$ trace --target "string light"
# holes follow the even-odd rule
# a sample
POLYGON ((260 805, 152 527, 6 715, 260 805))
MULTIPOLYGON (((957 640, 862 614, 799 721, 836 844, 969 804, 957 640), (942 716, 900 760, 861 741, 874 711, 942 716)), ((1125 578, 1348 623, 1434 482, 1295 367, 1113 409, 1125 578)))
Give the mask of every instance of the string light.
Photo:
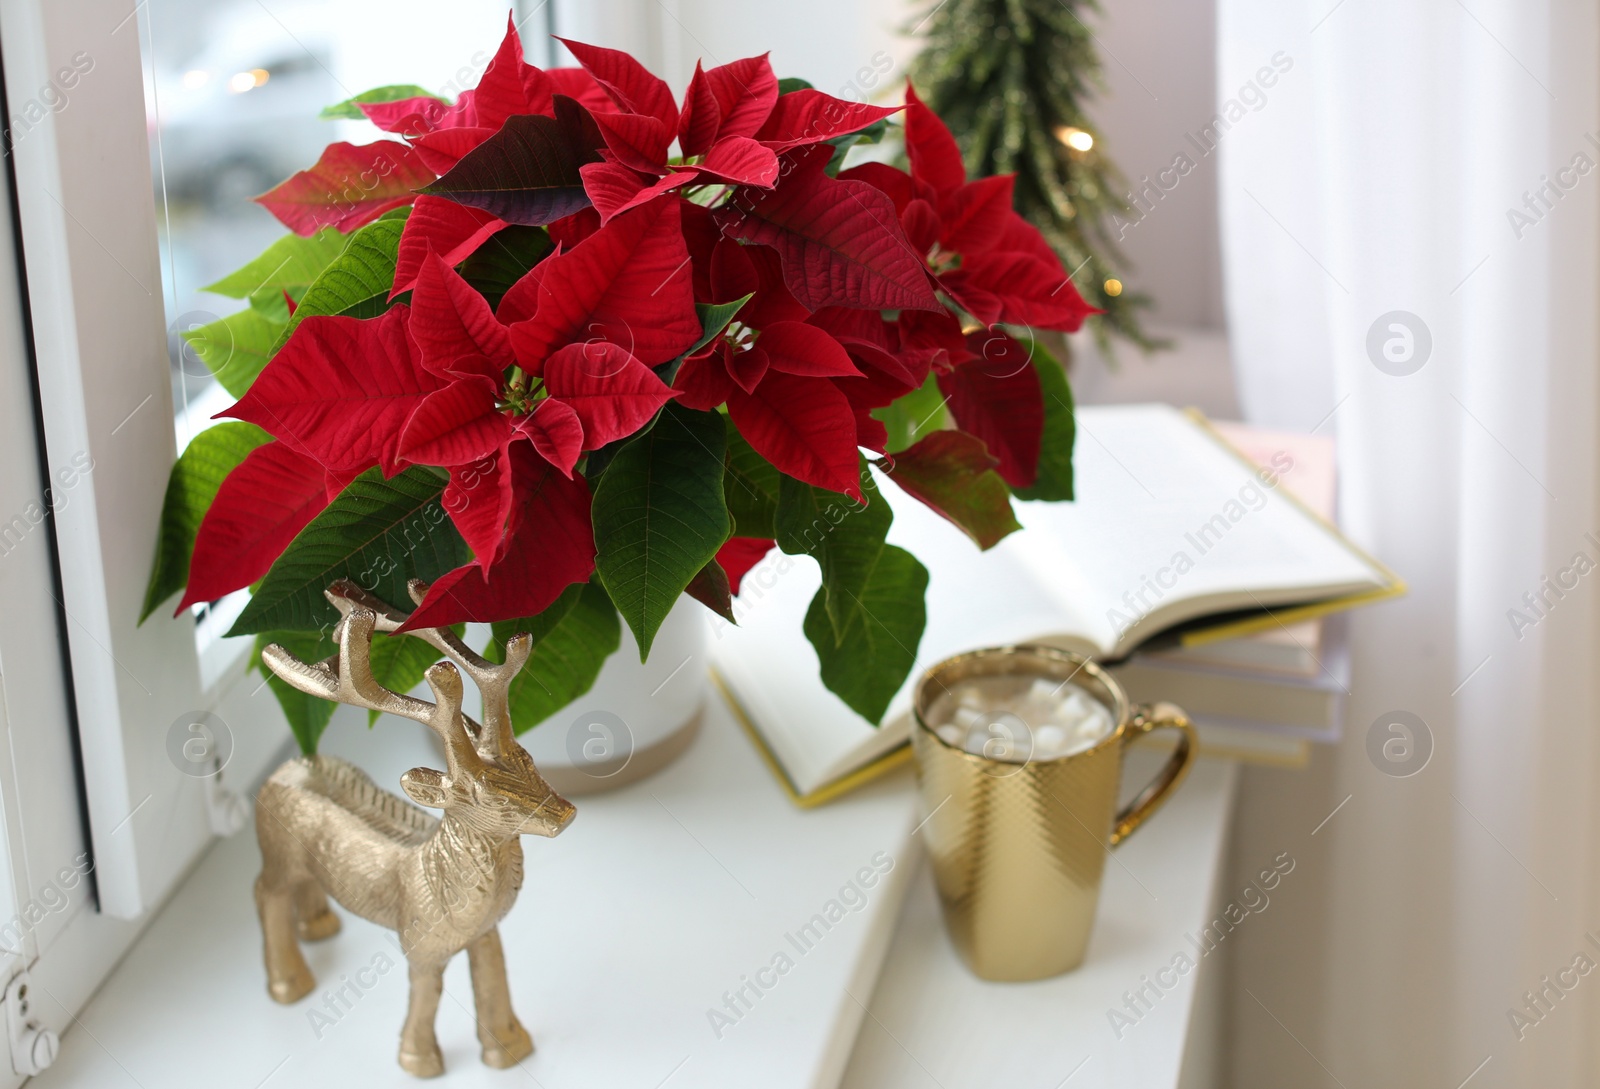
POLYGON ((1104 281, 1103 287, 1106 295, 1112 297, 1119 296, 1123 290, 1123 285, 1119 279, 1111 278, 1104 281))
POLYGON ((1063 125, 1056 128, 1053 133, 1057 139, 1074 151, 1087 152, 1094 147, 1094 137, 1088 132, 1077 127, 1063 125))

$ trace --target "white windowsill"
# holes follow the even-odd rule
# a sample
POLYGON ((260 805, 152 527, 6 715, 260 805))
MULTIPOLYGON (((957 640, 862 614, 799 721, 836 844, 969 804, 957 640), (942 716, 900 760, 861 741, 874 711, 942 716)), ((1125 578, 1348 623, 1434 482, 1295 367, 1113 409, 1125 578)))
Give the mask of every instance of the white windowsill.
MULTIPOLYGON (((843 1089, 928 1089, 932 1086, 1036 1086, 1067 1089, 1211 1089, 1217 1082, 1224 944, 1202 957, 1189 939, 1211 925, 1230 893, 1221 887, 1238 768, 1232 762, 1202 758, 1169 802, 1115 852, 1105 869, 1096 923, 1084 966, 1061 977, 1024 984, 987 983, 967 973, 945 934, 935 892, 926 873, 913 883, 843 1083, 843 1089), (1154 1002, 1152 1009, 1117 1035, 1106 1011, 1125 1011, 1125 995, 1172 964, 1181 951, 1197 962, 1154 1002)), ((1163 753, 1135 750, 1125 772, 1125 791, 1148 780, 1163 753)))
MULTIPOLYGON (((1216 1037, 1205 992, 1221 977, 1213 955, 1121 1041, 1112 1037, 1104 1010, 1181 949, 1213 916, 1235 776, 1231 764, 1202 761, 1177 795, 1108 865, 1099 919, 1085 967, 1055 980, 1023 985, 983 984, 964 972, 944 935, 930 883, 908 834, 918 818, 909 774, 900 773, 815 811, 800 812, 786 801, 719 701, 712 699, 693 748, 667 772, 614 793, 579 799, 580 819, 557 841, 526 839, 527 879, 518 904, 501 928, 516 1007, 539 1047, 520 1073, 490 1070, 478 1058, 465 957, 450 968, 437 1026, 449 1086, 617 1085, 747 1086, 755 1073, 764 1087, 893 1089, 931 1085, 1056 1084, 1072 1072, 1071 1089, 1093 1086, 1203 1086, 1216 1037), (705 1012, 788 945, 784 938, 822 908, 878 850, 896 860, 889 876, 737 1024, 715 1037, 705 1012)), ((32 1085, 152 1089, 417 1085, 393 1063, 407 990, 403 963, 383 974, 337 1022, 314 1028, 307 1011, 323 1008, 324 994, 392 948, 381 930, 345 913, 343 934, 305 949, 319 988, 292 1008, 266 998, 251 887, 260 859, 249 830, 215 846, 64 1035, 61 1059, 32 1085)), ((438 763, 415 724, 386 720, 370 733, 360 717, 342 708, 323 748, 355 759, 387 786, 409 765, 438 763)), ((1135 753, 1128 782, 1147 777, 1156 754, 1135 753)))

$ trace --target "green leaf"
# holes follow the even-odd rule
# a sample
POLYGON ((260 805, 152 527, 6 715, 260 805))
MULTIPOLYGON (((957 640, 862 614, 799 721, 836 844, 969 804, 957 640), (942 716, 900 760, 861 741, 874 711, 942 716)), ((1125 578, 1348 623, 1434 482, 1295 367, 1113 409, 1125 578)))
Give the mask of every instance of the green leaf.
MULTIPOLYGON (((338 652, 337 644, 331 640, 332 625, 320 632, 289 631, 283 630, 258 633, 254 645, 254 667, 264 676, 282 708, 303 753, 310 755, 316 751, 320 738, 337 706, 335 702, 303 693, 282 681, 265 666, 260 654, 269 644, 276 643, 304 662, 315 663, 338 652)), ((369 657, 373 678, 384 688, 401 693, 409 692, 424 680, 426 670, 442 656, 422 640, 410 636, 374 634, 369 657)), ((368 710, 369 728, 380 716, 380 711, 368 710)), ((464 624, 451 628, 459 636, 465 631, 464 624)))
POLYGON ((885 546, 859 596, 861 622, 853 626, 841 641, 836 641, 827 614, 824 589, 815 596, 803 623, 803 631, 818 653, 824 685, 870 723, 878 726, 891 701, 915 665, 916 653, 926 623, 925 594, 929 578, 927 570, 909 553, 895 546, 885 546))
POLYGON ((395 84, 378 87, 361 93, 336 104, 325 107, 319 112, 319 117, 324 120, 348 119, 353 120, 366 120, 366 115, 358 108, 361 103, 384 103, 420 97, 429 97, 445 103, 449 101, 414 84, 395 84))
POLYGON ((597 552, 596 569, 607 591, 635 635, 643 662, 662 622, 686 587, 732 534, 723 492, 725 425, 718 413, 690 411, 668 402, 649 431, 630 440, 611 461, 594 492, 592 514, 597 552))
MULTIPOLYGON (((407 693, 425 680, 426 670, 443 656, 439 652, 421 639, 406 635, 386 635, 373 636, 369 658, 373 676, 382 687, 398 693, 407 693)), ((369 727, 377 721, 381 712, 369 709, 368 716, 369 727)), ((451 630, 458 636, 464 633, 465 625, 454 625, 451 630)))
POLYGON ((808 81, 797 77, 784 77, 777 82, 780 95, 803 89, 814 89, 814 85, 808 81))
POLYGON ((879 119, 857 132, 834 138, 831 142, 837 147, 843 147, 853 143, 867 143, 874 144, 882 142, 889 129, 889 123, 887 119, 879 119))
POLYGON ((308 237, 289 234, 272 243, 257 257, 239 269, 201 290, 242 300, 267 289, 307 288, 345 248, 347 237, 329 226, 308 237))
POLYGON ((684 353, 684 357, 695 354, 723 332, 739 311, 753 296, 754 291, 743 297, 721 304, 696 303, 695 308, 702 326, 702 336, 684 353))
POLYGON ((411 607, 406 581, 417 577, 429 582, 470 560, 471 554, 439 501, 447 476, 431 468, 413 467, 386 481, 377 467, 360 475, 298 534, 274 563, 228 634, 239 635, 275 629, 314 631, 338 621, 338 613, 322 594, 335 579, 347 578, 389 604, 406 610, 411 607))
POLYGON ((286 324, 290 317, 289 305, 285 298, 285 293, 298 304, 307 287, 268 287, 251 294, 248 299, 249 306, 267 320, 279 326, 286 324))
POLYGON ((227 317, 196 328, 181 331, 180 335, 228 393, 237 398, 243 397, 270 358, 284 325, 271 320, 255 307, 248 307, 227 317))
POLYGON ((695 307, 702 326, 702 336, 678 357, 657 368, 657 373, 667 385, 671 385, 685 360, 703 348, 723 332, 738 312, 753 296, 753 292, 741 298, 722 304, 695 303, 695 307))
POLYGON ((504 644, 513 634, 524 631, 534 636, 535 645, 527 663, 512 683, 508 696, 514 729, 519 735, 590 690, 606 659, 619 648, 621 629, 617 611, 603 588, 592 582, 568 587, 558 600, 536 617, 493 624, 493 638, 484 655, 498 662, 504 659, 504 644))
POLYGON ((514 634, 527 633, 535 646, 560 624, 566 615, 577 605, 586 583, 569 585, 544 611, 530 617, 498 622, 492 625, 493 638, 484 651, 486 658, 493 662, 499 663, 504 661, 504 644, 514 634))
POLYGON ((776 535, 776 517, 780 486, 780 472, 749 445, 731 421, 727 420, 727 451, 724 478, 724 493, 736 536, 771 538, 776 535))
POLYGON ((817 559, 822 571, 825 611, 837 640, 842 640, 858 618, 861 597, 883 548, 894 515, 863 462, 861 473, 867 504, 863 507, 850 498, 781 475, 775 539, 782 550, 792 555, 805 554, 817 559))
POLYGON ((944 428, 948 420, 948 412, 945 406, 946 399, 938 387, 936 376, 931 372, 922 386, 901 396, 889 405, 871 411, 871 415, 885 425, 888 435, 885 451, 892 454, 909 447, 929 434, 944 428))
POLYGON ((505 293, 554 248, 544 227, 511 225, 496 232, 460 265, 459 271, 468 284, 484 295, 491 308, 497 308, 505 293))
POLYGON ((257 634, 253 652, 254 666, 266 679, 267 685, 278 701, 303 754, 313 755, 337 705, 333 702, 299 691, 280 679, 267 668, 260 655, 269 644, 276 643, 304 662, 315 662, 326 658, 338 650, 327 633, 292 631, 270 631, 257 634))
POLYGON ((984 551, 1021 527, 1012 508, 1010 489, 995 470, 998 460, 988 452, 982 440, 964 432, 948 430, 936 432, 893 457, 875 463, 900 487, 964 531, 984 551))
POLYGON ((634 434, 611 442, 597 450, 590 451, 583 456, 581 472, 589 482, 592 489, 596 488, 606 469, 618 453, 634 441, 653 429, 661 414, 660 410, 634 434))
POLYGON ((301 299, 295 312, 272 346, 271 353, 275 355, 305 317, 337 315, 361 318, 378 316, 391 306, 388 296, 393 284, 399 242, 405 222, 405 216, 390 218, 386 216, 361 228, 349 236, 344 249, 317 277, 301 299))
POLYGON ((831 176, 835 176, 843 166, 850 150, 858 144, 876 144, 881 142, 888 129, 887 119, 881 119, 868 126, 855 132, 842 135, 825 141, 835 149, 824 171, 831 176))
POLYGON ((737 619, 733 611, 731 588, 726 572, 714 558, 690 581, 685 592, 691 597, 730 623, 737 624, 737 619))
POLYGON ((1064 501, 1074 499, 1072 454, 1075 437, 1074 402, 1065 369, 1043 345, 1035 340, 1032 351, 1032 362, 1040 378, 1045 409, 1045 418, 1037 474, 1033 486, 1013 490, 1017 497, 1026 500, 1064 501))
POLYGON ((186 586, 195 538, 200 522, 214 500, 224 478, 255 448, 271 440, 269 434, 252 424, 232 421, 215 425, 197 434, 172 467, 164 499, 154 561, 139 621, 140 625, 169 597, 186 586))

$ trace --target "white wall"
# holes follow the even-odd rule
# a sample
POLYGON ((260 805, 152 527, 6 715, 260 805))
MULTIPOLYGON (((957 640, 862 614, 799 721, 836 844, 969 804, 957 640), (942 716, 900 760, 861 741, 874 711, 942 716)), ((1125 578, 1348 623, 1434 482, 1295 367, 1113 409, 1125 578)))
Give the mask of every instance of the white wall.
POLYGON ((1123 248, 1133 267, 1125 281, 1155 298, 1152 320, 1158 325, 1222 329, 1223 321, 1215 154, 1202 156, 1188 137, 1204 128, 1216 111, 1215 10, 1214 0, 1187 0, 1178 4, 1156 0, 1102 0, 1103 15, 1090 23, 1099 44, 1107 91, 1088 110, 1100 127, 1103 144, 1135 190, 1167 171, 1170 190, 1147 202, 1149 210, 1123 231, 1123 248), (1180 154, 1187 154, 1195 165, 1181 178, 1169 169, 1180 154))

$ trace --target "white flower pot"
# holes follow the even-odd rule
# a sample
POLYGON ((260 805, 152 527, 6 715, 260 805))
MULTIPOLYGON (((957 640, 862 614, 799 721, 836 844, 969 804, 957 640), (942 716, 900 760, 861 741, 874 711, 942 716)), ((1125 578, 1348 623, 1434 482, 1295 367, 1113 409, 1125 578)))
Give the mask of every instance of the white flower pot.
POLYGON ((618 650, 607 660, 591 690, 518 737, 550 785, 566 796, 597 793, 634 782, 662 769, 688 747, 697 730, 707 690, 707 610, 697 602, 682 596, 657 632, 648 662, 640 663, 638 647, 625 622, 618 650))

